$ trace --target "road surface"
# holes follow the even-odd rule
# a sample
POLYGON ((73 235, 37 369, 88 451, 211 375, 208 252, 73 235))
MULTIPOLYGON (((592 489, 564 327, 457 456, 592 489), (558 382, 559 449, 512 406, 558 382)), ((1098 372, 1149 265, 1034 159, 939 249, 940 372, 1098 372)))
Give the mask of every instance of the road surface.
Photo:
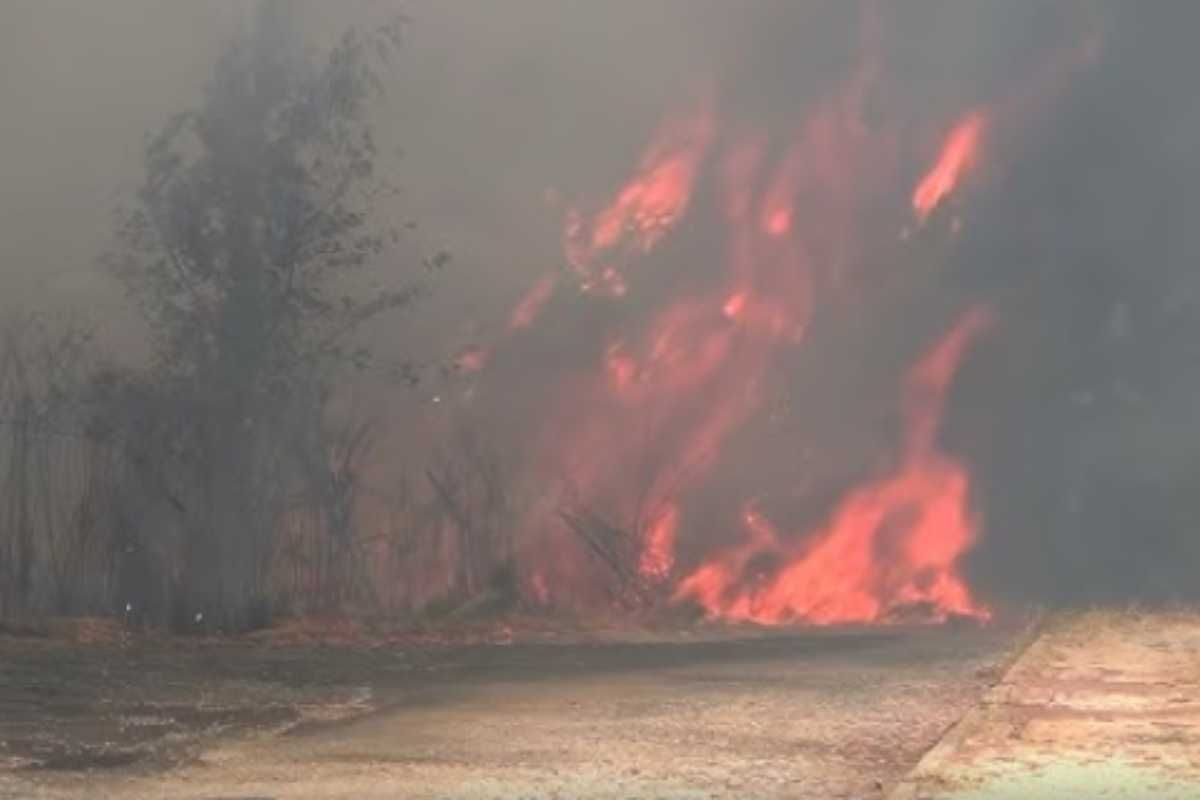
POLYGON ((439 650, 224 647, 173 648, 169 643, 125 650, 0 643, 0 733, 8 769, 0 768, 0 797, 76 798, 457 798, 881 798, 1002 674, 1020 637, 1020 629, 950 627, 727 634, 657 641, 454 647, 439 650))

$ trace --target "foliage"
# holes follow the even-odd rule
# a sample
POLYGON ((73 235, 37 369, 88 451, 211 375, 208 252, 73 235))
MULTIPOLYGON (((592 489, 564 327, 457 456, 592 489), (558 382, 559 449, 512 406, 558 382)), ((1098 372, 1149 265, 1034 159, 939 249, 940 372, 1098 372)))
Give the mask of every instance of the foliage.
POLYGON ((374 176, 377 150, 367 113, 368 101, 381 87, 377 67, 399 43, 399 21, 365 35, 350 29, 318 69, 300 54, 289 36, 283 3, 266 2, 253 32, 230 46, 218 64, 200 109, 175 114, 162 130, 148 139, 144 156, 146 176, 137 207, 123 215, 117 231, 122 248, 109 259, 152 326, 161 368, 184 376, 231 370, 257 383, 260 390, 305 374, 319 360, 364 362, 366 350, 347 350, 347 336, 368 318, 409 302, 421 291, 417 283, 360 297, 346 291, 346 274, 379 259, 398 236, 396 229, 376 224, 368 205, 390 189, 374 176))
MULTIPOLYGON (((331 444, 307 433, 322 430, 333 383, 342 368, 368 366, 370 351, 354 344, 354 333, 368 320, 409 303, 423 291, 419 280, 365 295, 352 292, 355 274, 380 261, 399 234, 372 217, 372 203, 390 189, 376 174, 377 149, 368 113, 369 101, 381 90, 380 72, 399 43, 399 20, 367 33, 349 30, 319 65, 296 46, 283 2, 262 2, 254 28, 230 46, 218 63, 200 108, 175 114, 147 143, 144 156, 146 177, 134 209, 123 214, 117 228, 118 249, 108 258, 154 333, 154 365, 148 376, 108 376, 105 429, 119 442, 138 476, 129 505, 136 508, 136 547, 159 553, 166 587, 146 597, 165 598, 166 612, 176 627, 233 630, 264 624, 271 612, 267 581, 294 495, 329 497, 331 444)), ((446 259, 438 255, 427 266, 440 266, 446 259)), ((333 510, 323 518, 342 522, 333 510)))

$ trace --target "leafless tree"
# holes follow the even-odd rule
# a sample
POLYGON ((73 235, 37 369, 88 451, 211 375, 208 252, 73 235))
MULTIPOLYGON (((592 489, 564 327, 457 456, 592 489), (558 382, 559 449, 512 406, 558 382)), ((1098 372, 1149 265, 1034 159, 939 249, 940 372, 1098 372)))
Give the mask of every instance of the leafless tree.
POLYGON ((83 426, 86 413, 83 388, 94 362, 89 329, 73 324, 56 330, 44 317, 17 314, 0 324, 0 617, 51 611, 61 613, 99 610, 105 603, 112 546, 108 528, 85 510, 94 505, 103 472, 99 463, 110 455, 90 441, 83 426))

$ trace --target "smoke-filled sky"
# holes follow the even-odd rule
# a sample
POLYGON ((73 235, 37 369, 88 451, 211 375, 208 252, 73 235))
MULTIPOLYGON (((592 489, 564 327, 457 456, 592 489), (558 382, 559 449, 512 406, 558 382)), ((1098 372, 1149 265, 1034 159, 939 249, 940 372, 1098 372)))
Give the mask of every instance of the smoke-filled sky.
MULTIPOLYGON (((472 282, 483 272, 513 293, 557 255, 558 213, 546 205, 546 189, 584 198, 609 192, 635 159, 660 116, 706 82, 719 84, 731 116, 788 123, 855 59, 861 16, 854 4, 762 2, 736 7, 720 2, 595 3, 522 0, 513 3, 359 2, 331 4, 299 1, 288 4, 311 41, 325 43, 349 24, 370 24, 399 9, 410 17, 407 47, 383 114, 387 140, 408 156, 395 174, 409 194, 396 215, 416 220, 470 268, 472 282)), ((91 306, 92 291, 111 291, 91 260, 104 245, 113 209, 137 188, 142 137, 175 111, 196 104, 213 61, 238 25, 252 19, 249 0, 188 5, 136 0, 86 3, 75 0, 15 0, 0 7, 0 100, 6 110, 0 168, 5 187, 0 212, 6 288, 91 306)), ((908 13, 887 15, 901 27, 884 45, 895 52, 891 64, 922 108, 937 116, 986 95, 1007 76, 1029 70, 1028 54, 1062 42, 1051 29, 1055 12, 1015 6, 1005 13, 984 2, 912 2, 908 13)))
MULTIPOLYGON (((1191 85, 1200 60, 1190 40, 1200 9, 1186 1, 1157 3, 918 0, 890 3, 681 0, 658 2, 297 2, 288 5, 308 39, 320 46, 349 24, 368 24, 400 9, 410 18, 405 47, 377 113, 378 135, 403 194, 381 214, 419 223, 413 244, 376 269, 403 272, 416 251, 445 246, 455 259, 421 309, 371 331, 388 354, 446 361, 468 346, 487 353, 485 372, 417 396, 461 392, 533 475, 573 468, 595 472, 572 489, 619 508, 633 464, 661 460, 681 475, 647 479, 671 523, 679 570, 733 569, 724 598, 703 603, 727 614, 754 580, 777 585, 787 569, 728 554, 760 512, 784 533, 758 553, 785 564, 811 558, 790 540, 838 542, 837 509, 852 515, 854 485, 889 491, 926 469, 952 484, 943 455, 971 474, 969 508, 978 521, 962 567, 978 595, 1081 599, 1194 592, 1200 550, 1196 500, 1198 402, 1196 228, 1200 104, 1191 85), (673 123, 704 143, 686 212, 648 252, 620 253, 629 295, 593 300, 559 280, 536 325, 515 335, 508 329, 515 305, 545 275, 572 274, 562 238, 572 210, 589 226, 636 177, 656 136, 673 123), (758 296, 713 307, 740 322, 741 304, 772 319, 770 353, 744 344, 700 383, 677 383, 688 401, 664 401, 670 419, 635 454, 620 396, 600 402, 586 370, 627 359, 649 372, 663 319, 695 320, 709 293, 727 292, 725 272, 751 278, 758 296), (984 308, 992 322, 963 357, 949 392, 937 457, 905 433, 904 387, 923 358, 970 308, 984 308), (780 232, 795 237, 795 253, 749 238, 746 257, 772 263, 738 273, 731 251, 729 175, 755 151, 791 193, 780 232), (982 140, 945 202, 926 214, 912 208, 912 195, 956 127, 975 114, 982 140), (579 467, 577 455, 546 456, 547 440, 598 448, 610 416, 626 438, 606 460, 579 467), (753 403, 727 388, 734 383, 754 387, 753 403), (777 315, 769 301, 799 291, 777 315), (803 289, 792 284, 792 268, 805 270, 803 289)), ((87 308, 122 347, 139 335, 119 292, 93 259, 107 245, 111 213, 137 189, 141 138, 173 112, 197 103, 209 69, 230 35, 252 16, 248 2, 165 3, 148 0, 10 0, 0 6, 0 307, 87 308)), ((929 564, 891 588, 927 597, 929 564)), ((603 269, 607 251, 574 258, 574 272, 603 269)), ((680 336, 724 346, 719 334, 687 327, 680 336)), ((748 193, 771 195, 772 178, 748 180, 748 193)), ((768 590, 757 601, 791 603, 768 590)), ((661 374, 646 385, 678 386, 661 374)))

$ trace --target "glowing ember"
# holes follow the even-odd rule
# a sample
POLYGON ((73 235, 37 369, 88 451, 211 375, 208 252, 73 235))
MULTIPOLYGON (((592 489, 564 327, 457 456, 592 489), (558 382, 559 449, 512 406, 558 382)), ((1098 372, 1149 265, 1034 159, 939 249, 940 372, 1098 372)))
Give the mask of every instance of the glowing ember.
POLYGON ((635 360, 626 353, 621 343, 617 342, 610 346, 606 353, 606 366, 613 391, 619 394, 630 388, 636 377, 638 366, 635 360))
POLYGON ((904 455, 895 472, 852 491, 844 498, 823 527, 799 539, 796 544, 786 543, 753 511, 745 515, 748 541, 703 563, 679 584, 674 598, 699 603, 710 616, 772 624, 800 621, 818 624, 884 622, 911 613, 935 622, 955 615, 986 619, 989 611, 977 604, 955 567, 976 538, 976 523, 970 511, 968 474, 963 466, 937 451, 934 441, 950 381, 969 344, 989 324, 987 314, 975 309, 964 316, 939 345, 910 372, 905 394, 907 437, 904 455))
POLYGON ((542 572, 538 571, 533 574, 530 582, 533 598, 538 605, 544 606, 549 605, 551 599, 548 585, 545 576, 542 572))
POLYGON ((461 351, 455 360, 455 366, 460 370, 464 372, 475 372, 483 369, 487 362, 488 354, 486 350, 478 347, 471 347, 461 351))
POLYGON ((531 326, 546 303, 553 294, 556 283, 555 274, 548 274, 541 277, 529 290, 513 310, 510 316, 509 325, 510 330, 525 328, 531 326))
POLYGON ((735 320, 741 317, 742 313, 746 306, 747 300, 747 295, 743 292, 739 292, 730 296, 726 301, 722 309, 724 314, 729 318, 735 320))
POLYGON ((985 118, 981 113, 972 112, 959 121, 951 131, 943 144, 937 161, 916 187, 912 197, 912 206, 918 218, 923 221, 943 200, 957 188, 965 174, 976 165, 985 124, 985 118))
POLYGON ((764 227, 765 232, 774 237, 780 237, 786 235, 791 228, 791 210, 787 208, 782 208, 773 210, 766 219, 764 227))

